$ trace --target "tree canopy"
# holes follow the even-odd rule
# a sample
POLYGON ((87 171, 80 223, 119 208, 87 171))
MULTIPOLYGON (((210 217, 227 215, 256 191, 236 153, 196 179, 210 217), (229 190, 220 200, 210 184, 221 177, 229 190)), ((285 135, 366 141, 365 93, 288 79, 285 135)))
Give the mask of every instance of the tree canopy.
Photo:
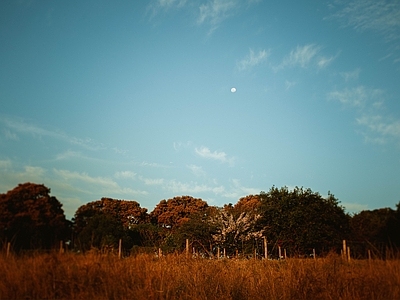
POLYGON ((268 193, 261 192, 260 196, 261 200, 261 211, 262 217, 259 223, 268 239, 276 241, 277 243, 294 252, 302 253, 309 252, 313 249, 320 251, 328 251, 340 247, 342 240, 349 236, 349 217, 344 211, 335 197, 329 193, 327 198, 323 198, 319 193, 315 193, 311 189, 295 188, 291 191, 286 187, 279 189, 273 186, 268 193))
POLYGON ((37 248, 48 249, 55 245, 59 241, 70 238, 70 222, 66 220, 61 203, 54 197, 50 195, 50 189, 42 184, 29 183, 20 184, 12 190, 0 195, 0 232, 2 239, 12 243, 14 249, 35 249, 37 248))
POLYGON ((201 212, 205 212, 208 206, 207 202, 203 201, 204 200, 198 198, 194 198, 190 196, 179 196, 171 199, 165 200, 161 200, 150 214, 153 221, 157 224, 162 227, 169 228, 173 229, 180 226, 189 220, 190 216, 201 212))

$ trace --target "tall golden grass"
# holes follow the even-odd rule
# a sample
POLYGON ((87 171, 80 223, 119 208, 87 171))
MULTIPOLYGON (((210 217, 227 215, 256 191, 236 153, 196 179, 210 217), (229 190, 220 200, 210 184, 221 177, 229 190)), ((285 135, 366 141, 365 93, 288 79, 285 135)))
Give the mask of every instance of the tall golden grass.
POLYGON ((113 255, 51 253, 25 256, 0 255, 0 299, 208 299, 329 299, 400 299, 400 260, 353 260, 348 262, 335 255, 316 259, 289 259, 280 261, 223 259, 217 260, 187 258, 183 255, 170 255, 160 258, 147 254, 141 254, 121 259, 113 255))

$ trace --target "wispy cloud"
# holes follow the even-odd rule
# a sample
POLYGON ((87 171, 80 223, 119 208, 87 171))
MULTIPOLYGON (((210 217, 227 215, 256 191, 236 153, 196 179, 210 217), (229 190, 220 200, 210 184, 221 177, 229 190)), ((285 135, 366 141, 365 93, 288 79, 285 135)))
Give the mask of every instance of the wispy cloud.
POLYGON ((238 199, 244 196, 252 194, 257 194, 261 191, 259 189, 251 188, 242 186, 240 180, 236 179, 232 179, 231 182, 231 188, 222 195, 227 198, 238 199))
POLYGON ((290 89, 298 83, 294 81, 290 81, 286 80, 285 83, 286 90, 289 90, 290 89))
POLYGON ((379 108, 382 104, 383 100, 384 91, 380 89, 371 89, 364 86, 360 86, 350 89, 346 89, 339 91, 334 91, 328 94, 328 100, 335 100, 345 105, 362 109, 366 108, 367 103, 369 107, 379 108))
POLYGON ((376 32, 380 34, 388 41, 399 40, 400 38, 400 1, 373 0, 355 0, 351 1, 334 1, 337 11, 325 19, 338 19, 344 27, 350 27, 361 31, 365 31, 367 30, 376 32))
POLYGON ((94 150, 104 149, 105 148, 103 144, 95 142, 95 141, 89 138, 85 139, 81 139, 76 137, 70 136, 63 132, 55 130, 49 130, 31 123, 28 123, 20 119, 12 119, 8 117, 1 117, 0 122, 3 122, 4 124, 10 132, 10 135, 16 136, 15 132, 23 134, 29 134, 36 138, 46 137, 50 137, 59 140, 72 144, 80 146, 87 149, 94 150))
POLYGON ((211 0, 204 4, 200 5, 199 10, 198 24, 202 24, 208 22, 215 28, 223 21, 234 14, 234 13, 239 7, 239 1, 235 0, 211 0))
POLYGON ((11 140, 18 141, 19 139, 15 132, 12 132, 8 129, 4 129, 3 132, 6 139, 7 140, 11 140))
POLYGON ((340 74, 344 79, 347 82, 353 80, 357 80, 359 77, 359 73, 360 75, 361 69, 359 68, 356 69, 352 71, 346 72, 341 72, 340 74))
POLYGON ((155 0, 150 3, 147 8, 147 12, 150 16, 150 19, 152 19, 158 14, 163 11, 167 11, 173 9, 178 9, 184 7, 187 2, 187 0, 155 0))
POLYGON ((103 194, 120 195, 145 195, 149 193, 145 191, 135 190, 129 188, 123 188, 116 182, 112 179, 107 177, 92 177, 86 173, 72 172, 68 170, 63 170, 53 169, 54 174, 62 179, 67 182, 80 183, 84 183, 87 189, 87 193, 95 193, 102 192, 103 194))
POLYGON ((284 59, 281 66, 283 67, 288 66, 299 66, 304 68, 308 66, 312 59, 317 55, 320 50, 320 47, 314 44, 307 44, 309 45, 301 46, 297 46, 295 50, 292 50, 288 56, 284 58, 284 59))
POLYGON ((336 59, 337 55, 335 56, 325 57, 323 56, 318 58, 317 61, 317 66, 322 69, 323 68, 324 68, 331 64, 331 62, 332 62, 336 59))
POLYGON ((1 169, 4 170, 8 170, 12 165, 11 160, 0 160, 0 171, 1 169))
POLYGON ((362 133, 364 136, 366 142, 380 144, 384 144, 390 141, 400 142, 400 120, 394 117, 389 116, 385 111, 384 106, 386 92, 384 90, 368 88, 364 86, 360 86, 350 89, 345 89, 341 91, 335 91, 328 94, 328 99, 338 101, 344 105, 350 107, 357 109, 356 123, 365 129, 362 133))
POLYGON ((139 176, 139 179, 147 185, 163 185, 165 181, 163 178, 146 178, 142 176, 139 176))
POLYGON ((206 175, 206 173, 201 166, 198 166, 196 165, 191 164, 186 166, 188 167, 186 168, 190 169, 193 174, 198 177, 202 177, 206 175))
POLYGON ((176 194, 191 194, 191 195, 200 193, 209 192, 213 193, 218 195, 223 193, 226 189, 222 186, 211 186, 204 184, 199 184, 196 182, 192 182, 184 183, 179 181, 173 180, 168 180, 164 186, 165 189, 170 191, 176 194))
POLYGON ((199 148, 195 148, 195 150, 196 154, 203 158, 215 160, 225 163, 233 164, 234 160, 234 158, 232 157, 228 157, 228 155, 224 152, 219 152, 217 151, 211 152, 209 148, 205 147, 201 147, 199 148))
POLYGON ((392 118, 384 117, 381 115, 364 115, 356 119, 358 124, 365 126, 369 129, 371 133, 378 135, 371 138, 370 136, 366 136, 367 141, 371 142, 384 143, 389 139, 395 138, 394 139, 400 142, 400 121, 392 118))
POLYGON ((114 174, 114 176, 115 178, 120 179, 130 179, 134 180, 136 179, 136 175, 138 175, 134 172, 130 171, 119 171, 114 174))
POLYGON ((368 210, 368 205, 356 203, 342 202, 344 203, 341 203, 345 208, 347 212, 356 213, 360 212, 364 210, 368 210))
POLYGON ((255 53, 251 48, 248 55, 243 59, 237 63, 237 68, 239 71, 243 71, 258 65, 262 63, 267 60, 268 56, 270 55, 270 51, 265 50, 261 50, 257 53, 255 53))
POLYGON ((391 1, 385 0, 359 0, 343 1, 335 0, 331 6, 336 11, 324 19, 327 20, 334 20, 339 22, 343 28, 350 28, 359 32, 366 32, 375 33, 378 39, 381 38, 382 41, 386 43, 389 54, 384 57, 383 59, 391 58, 393 63, 396 64, 400 59, 400 1, 395 0, 391 1))

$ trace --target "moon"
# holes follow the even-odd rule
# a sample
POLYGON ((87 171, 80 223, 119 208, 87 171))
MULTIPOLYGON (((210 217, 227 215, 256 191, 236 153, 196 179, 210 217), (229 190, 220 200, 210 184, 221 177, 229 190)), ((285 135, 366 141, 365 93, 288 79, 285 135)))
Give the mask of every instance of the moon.
POLYGON ((236 88, 234 87, 232 87, 231 90, 232 93, 235 93, 236 92, 236 88))

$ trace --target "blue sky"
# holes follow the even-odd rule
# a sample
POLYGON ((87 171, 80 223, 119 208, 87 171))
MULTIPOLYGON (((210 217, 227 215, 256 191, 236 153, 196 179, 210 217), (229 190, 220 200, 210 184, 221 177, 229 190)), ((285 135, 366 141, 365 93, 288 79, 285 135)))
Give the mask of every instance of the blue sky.
POLYGON ((187 194, 204 199, 211 205, 235 204, 240 197, 269 190, 273 186, 302 186, 326 196, 330 190, 349 212, 395 206, 400 200, 400 2, 378 0, 324 1, 199 0, 108 1, 0 1, 0 192, 5 192, 24 182, 44 183, 63 204, 69 219, 80 205, 105 197, 134 200, 151 211, 160 200, 187 194))

